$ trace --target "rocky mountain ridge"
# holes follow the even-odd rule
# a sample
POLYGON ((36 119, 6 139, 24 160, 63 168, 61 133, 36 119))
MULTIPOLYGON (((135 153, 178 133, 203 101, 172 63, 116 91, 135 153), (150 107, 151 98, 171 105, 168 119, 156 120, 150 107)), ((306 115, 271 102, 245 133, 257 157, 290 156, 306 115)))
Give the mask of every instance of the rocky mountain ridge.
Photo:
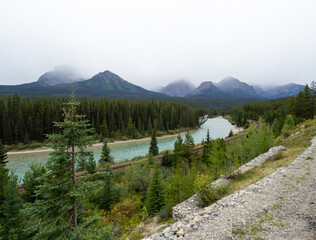
POLYGON ((89 79, 84 79, 70 67, 60 66, 55 68, 51 71, 41 75, 37 81, 30 83, 18 85, 0 85, 0 94, 16 94, 35 97, 44 96, 69 96, 69 89, 75 88, 78 95, 89 97, 104 96, 113 98, 118 97, 124 97, 131 98, 136 97, 140 98, 144 97, 165 98, 168 96, 173 97, 187 98, 190 102, 192 98, 217 99, 249 99, 249 101, 260 101, 260 99, 272 99, 297 95, 300 91, 304 89, 304 85, 294 84, 289 84, 281 86, 268 88, 264 89, 259 86, 252 86, 233 77, 227 77, 217 83, 210 81, 203 82, 195 89, 190 82, 183 80, 179 80, 169 84, 158 92, 150 91, 129 82, 123 79, 119 76, 109 71, 100 72, 89 79))

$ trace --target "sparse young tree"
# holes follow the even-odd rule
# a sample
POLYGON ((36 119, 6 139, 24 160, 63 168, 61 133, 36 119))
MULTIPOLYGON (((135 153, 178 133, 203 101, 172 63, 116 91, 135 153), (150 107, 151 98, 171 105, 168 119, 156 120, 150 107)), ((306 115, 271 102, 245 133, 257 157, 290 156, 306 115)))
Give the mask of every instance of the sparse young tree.
POLYGON ((96 161, 95 163, 94 157, 92 152, 88 152, 88 159, 86 165, 86 169, 89 174, 91 174, 95 173, 96 165, 96 161))
POLYGON ((100 202, 100 207, 108 211, 109 209, 110 211, 110 206, 113 204, 114 200, 113 184, 112 179, 112 175, 113 175, 112 171, 108 165, 107 168, 105 172, 105 177, 104 181, 103 190, 101 191, 100 202))
POLYGON ((146 200, 145 205, 147 209, 149 215, 153 216, 157 214, 162 207, 165 206, 165 195, 164 188, 161 177, 160 173, 160 169, 156 163, 154 170, 152 178, 146 196, 146 200))
POLYGON ((104 140, 101 154, 101 157, 99 161, 100 164, 103 165, 110 163, 114 162, 113 161, 113 158, 110 153, 111 151, 107 144, 107 142, 108 141, 104 140))
POLYGON ((156 131, 154 130, 152 134, 150 145, 149 152, 150 153, 154 156, 157 156, 159 154, 158 141, 157 143, 156 131))

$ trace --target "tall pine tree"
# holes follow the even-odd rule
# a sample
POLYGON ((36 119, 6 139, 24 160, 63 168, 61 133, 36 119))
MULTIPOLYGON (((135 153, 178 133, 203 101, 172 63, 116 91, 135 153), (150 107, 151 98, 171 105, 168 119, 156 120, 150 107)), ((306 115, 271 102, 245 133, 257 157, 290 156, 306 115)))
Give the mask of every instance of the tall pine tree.
POLYGON ((64 122, 55 122, 55 127, 59 128, 62 133, 49 135, 49 146, 55 150, 50 154, 50 158, 47 163, 47 172, 42 178, 42 185, 39 186, 37 193, 41 198, 32 203, 26 204, 25 212, 29 217, 30 221, 29 229, 34 235, 33 239, 77 239, 81 237, 81 234, 78 222, 78 216, 80 213, 80 203, 84 202, 83 196, 77 186, 75 175, 75 163, 78 153, 84 151, 84 148, 91 144, 91 139, 89 136, 92 130, 88 129, 89 125, 82 115, 77 114, 77 108, 79 104, 75 97, 73 92, 69 101, 65 106, 63 110, 64 122))

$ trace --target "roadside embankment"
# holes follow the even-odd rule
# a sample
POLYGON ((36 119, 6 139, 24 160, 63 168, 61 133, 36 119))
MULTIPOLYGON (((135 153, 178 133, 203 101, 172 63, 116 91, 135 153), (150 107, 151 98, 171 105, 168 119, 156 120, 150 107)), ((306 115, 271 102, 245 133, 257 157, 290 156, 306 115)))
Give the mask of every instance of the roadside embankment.
POLYGON ((316 212, 315 208, 316 200, 316 136, 311 140, 312 144, 291 163, 286 166, 281 166, 273 173, 254 183, 223 198, 211 205, 202 209, 193 210, 182 219, 161 231, 145 239, 221 239, 316 239, 316 212))

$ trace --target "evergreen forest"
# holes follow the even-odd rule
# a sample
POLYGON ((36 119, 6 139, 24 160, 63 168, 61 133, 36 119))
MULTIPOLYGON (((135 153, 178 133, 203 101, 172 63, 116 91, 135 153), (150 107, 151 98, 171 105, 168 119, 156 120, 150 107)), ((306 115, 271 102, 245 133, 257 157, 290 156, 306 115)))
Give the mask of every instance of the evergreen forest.
MULTIPOLYGON (((140 138, 146 136, 151 136, 153 127, 157 129, 157 134, 170 133, 174 130, 181 129, 193 129, 199 126, 199 117, 206 112, 180 103, 168 103, 161 101, 147 101, 109 100, 105 98, 92 99, 82 98, 77 110, 79 114, 84 115, 89 122, 89 126, 95 130, 94 134, 94 138, 101 141, 105 138, 125 140, 131 138, 140 138)), ((33 142, 42 142, 47 139, 46 135, 58 132, 58 128, 54 128, 54 123, 63 120, 62 110, 63 104, 67 102, 67 98, 41 98, 37 99, 27 98, 16 95, 9 95, 5 96, 0 96, 0 139, 7 145, 22 143, 31 147, 33 142)))

